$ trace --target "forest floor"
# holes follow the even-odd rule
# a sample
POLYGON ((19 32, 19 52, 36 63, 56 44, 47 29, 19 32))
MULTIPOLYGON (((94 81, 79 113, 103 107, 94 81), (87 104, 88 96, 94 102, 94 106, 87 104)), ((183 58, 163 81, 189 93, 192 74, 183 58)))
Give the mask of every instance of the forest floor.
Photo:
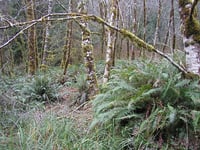
POLYGON ((74 99, 72 95, 76 95, 78 92, 79 91, 75 88, 68 87, 64 87, 59 90, 59 95, 61 95, 60 99, 62 100, 60 101, 59 101, 45 105, 45 107, 43 111, 38 111, 34 114, 34 118, 38 121, 40 121, 44 119, 48 114, 52 114, 56 115, 58 119, 63 118, 71 119, 75 124, 77 127, 77 129, 80 129, 83 133, 87 133, 89 128, 89 124, 91 123, 93 117, 92 106, 91 102, 87 102, 81 105, 75 104, 74 103, 75 100, 72 99, 74 99))

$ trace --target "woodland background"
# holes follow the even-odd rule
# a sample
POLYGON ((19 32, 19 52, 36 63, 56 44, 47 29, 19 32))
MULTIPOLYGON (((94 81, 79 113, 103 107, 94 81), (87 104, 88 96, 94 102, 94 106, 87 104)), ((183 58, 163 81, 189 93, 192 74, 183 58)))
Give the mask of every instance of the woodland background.
MULTIPOLYGON (((195 14, 189 13, 198 20, 198 1, 164 0, 44 0, 0 0, 0 149, 24 149, 59 150, 63 149, 70 150, 98 150, 167 149, 199 149, 200 135, 200 94, 199 75, 187 72, 186 45, 183 40, 186 36, 183 31, 183 20, 180 16, 180 7, 191 6, 195 3, 195 14)), ((189 28, 193 36, 200 34, 200 26, 198 22, 189 28)), ((199 38, 195 38, 190 44, 199 44, 199 38)))

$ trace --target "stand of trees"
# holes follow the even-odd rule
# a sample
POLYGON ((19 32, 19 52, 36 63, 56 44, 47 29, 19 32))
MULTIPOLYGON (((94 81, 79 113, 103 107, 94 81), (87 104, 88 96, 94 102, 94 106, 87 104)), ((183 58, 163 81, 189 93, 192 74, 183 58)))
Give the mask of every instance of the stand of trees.
POLYGON ((158 59, 159 55, 167 59, 181 71, 185 74, 200 74, 200 52, 199 47, 200 27, 197 12, 197 0, 192 1, 188 0, 170 1, 150 0, 146 1, 130 0, 123 0, 97 1, 89 0, 85 1, 73 0, 54 0, 43 1, 31 0, 25 0, 23 1, 0 1, 1 12, 0 13, 1 20, 0 25, 0 55, 1 53, 0 61, 1 73, 12 75, 14 68, 21 66, 27 71, 29 75, 34 75, 36 71, 40 68, 44 70, 48 68, 48 65, 60 65, 64 69, 63 74, 66 75, 67 70, 69 63, 81 63, 80 57, 84 59, 86 69, 88 85, 91 88, 89 93, 97 93, 98 89, 97 84, 95 68, 95 60, 105 58, 105 69, 103 79, 104 84, 109 80, 110 71, 116 57, 123 59, 134 59, 141 56, 147 59, 158 59), (186 53, 186 59, 175 59, 181 51, 186 53), (155 53, 153 55, 145 50, 155 53), (179 27, 181 23, 181 30, 179 27))

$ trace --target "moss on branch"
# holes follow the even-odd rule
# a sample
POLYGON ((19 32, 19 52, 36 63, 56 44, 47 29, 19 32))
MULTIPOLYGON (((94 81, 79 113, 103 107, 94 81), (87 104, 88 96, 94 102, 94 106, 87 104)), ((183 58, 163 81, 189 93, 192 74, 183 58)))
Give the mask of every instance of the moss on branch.
POLYGON ((139 47, 144 48, 150 51, 155 51, 155 50, 154 46, 151 45, 147 43, 138 37, 136 36, 132 33, 131 32, 124 29, 120 29, 119 31, 123 36, 127 37, 134 43, 139 47))

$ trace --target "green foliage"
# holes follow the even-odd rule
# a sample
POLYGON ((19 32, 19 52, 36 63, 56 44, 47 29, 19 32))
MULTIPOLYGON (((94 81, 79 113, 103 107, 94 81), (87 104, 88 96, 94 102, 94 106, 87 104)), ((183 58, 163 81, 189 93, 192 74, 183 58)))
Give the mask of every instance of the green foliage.
POLYGON ((27 99, 30 101, 35 101, 33 100, 39 101, 43 101, 48 102, 57 100, 56 99, 56 91, 57 90, 53 89, 57 87, 52 87, 51 83, 50 78, 43 76, 37 76, 39 77, 35 77, 27 90, 26 92, 25 90, 25 95, 27 95, 27 99))
POLYGON ((199 137, 194 138, 194 135, 200 135, 199 125, 200 126, 199 116, 200 104, 200 96, 199 89, 200 91, 199 79, 195 80, 184 79, 180 73, 172 66, 166 62, 156 63, 158 62, 151 63, 143 61, 145 62, 136 62, 130 65, 123 65, 113 70, 113 74, 110 81, 106 86, 103 93, 97 96, 93 102, 95 114, 95 117, 92 123, 91 128, 98 126, 103 127, 110 125, 114 120, 115 126, 115 130, 123 131, 127 134, 124 140, 125 145, 134 149, 142 149, 149 148, 153 149, 164 148, 170 148, 177 147, 173 141, 176 140, 176 144, 179 143, 179 148, 187 149, 187 147, 193 148, 194 144, 186 145, 180 143, 186 143, 188 139, 192 143, 197 142, 199 137))
POLYGON ((87 78, 85 74, 77 74, 76 79, 76 84, 75 84, 78 89, 80 93, 83 92, 87 92, 88 88, 87 79, 86 81, 87 78))
POLYGON ((49 114, 49 116, 48 116, 39 122, 38 121, 38 120, 33 119, 26 121, 26 125, 25 126, 21 126, 21 124, 17 124, 17 134, 14 134, 7 137, 1 135, 1 138, 3 142, 0 143, 0 149, 25 149, 23 150, 34 149, 48 150, 53 149, 74 149, 75 146, 76 148, 76 143, 79 136, 78 135, 74 129, 74 125, 71 120, 70 120, 63 118, 59 119, 53 114, 49 114))
MULTIPOLYGON (((0 120, 0 149, 66 149, 75 150, 79 149, 84 150, 108 150, 141 149, 187 149, 187 147, 191 149, 198 149, 200 130, 200 106, 199 79, 195 80, 186 79, 170 64, 164 61, 159 62, 135 61, 131 64, 124 61, 118 61, 116 66, 112 71, 111 81, 106 85, 102 85, 102 93, 97 96, 93 103, 95 113, 90 132, 79 130, 80 125, 66 118, 57 116, 53 112, 44 115, 45 112, 36 110, 42 105, 44 101, 49 100, 49 97, 56 95, 57 84, 60 76, 56 73, 63 73, 57 69, 45 71, 45 75, 40 73, 32 79, 28 77, 21 77, 10 79, 4 78, 0 78, 1 88, 1 94, 6 96, 3 102, 1 95, 0 120), (47 97, 43 96, 45 90, 47 97), (42 113, 41 117, 37 112, 42 113)), ((86 85, 84 72, 81 66, 70 66, 68 72, 69 77, 67 86, 75 86, 84 91, 86 85)), ((98 68, 103 68, 100 63, 98 68)))

